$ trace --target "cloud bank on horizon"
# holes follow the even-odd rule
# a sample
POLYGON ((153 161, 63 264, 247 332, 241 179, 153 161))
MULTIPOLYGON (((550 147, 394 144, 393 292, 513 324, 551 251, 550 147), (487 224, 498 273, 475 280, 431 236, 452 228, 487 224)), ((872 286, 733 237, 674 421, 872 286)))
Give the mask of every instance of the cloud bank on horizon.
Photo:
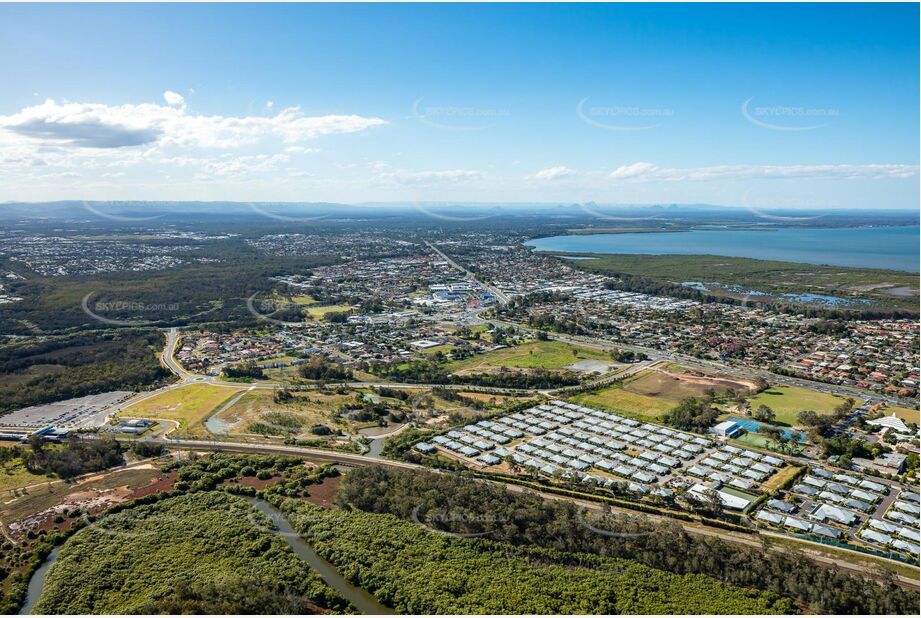
MULTIPOLYGON (((798 14, 800 21, 784 30, 781 7, 749 8, 763 17, 756 26, 736 7, 708 17, 711 7, 590 7, 582 14, 567 6, 531 7, 514 15, 497 6, 463 13, 452 7, 372 7, 359 18, 344 7, 274 7, 271 11, 240 7, 157 7, 148 23, 131 20, 132 7, 0 7, 0 51, 28 58, 29 66, 0 67, 0 79, 10 86, 0 97, 0 200, 40 201, 61 199, 128 200, 416 201, 703 203, 791 207, 918 207, 917 33, 896 27, 917 7, 847 7, 798 14), (133 34, 145 40, 162 20, 193 33, 217 13, 226 19, 213 27, 252 34, 248 20, 260 20, 278 28, 279 38, 256 41, 245 50, 272 74, 247 86, 235 83, 247 70, 197 48, 182 32, 174 32, 167 51, 136 43, 153 60, 155 69, 115 62, 113 75, 101 77, 83 65, 115 52, 133 34), (481 47, 459 55, 434 47, 429 59, 408 56, 414 43, 397 36, 401 30, 441 24, 445 41, 493 23, 496 39, 484 32, 481 47), (734 24, 750 35, 755 28, 766 42, 757 52, 709 35, 653 53, 648 45, 681 31, 689 16, 705 32, 734 24), (68 48, 67 15, 105 16, 126 28, 123 34, 90 46, 68 48), (662 59, 692 73, 704 58, 725 66, 697 74, 701 84, 668 78, 662 59), (497 82, 497 66, 521 50, 516 68, 531 79, 512 74, 497 82), (838 55, 802 54, 806 40, 818 36, 838 55), (81 60, 65 75, 50 59, 66 49, 81 60), (771 56, 798 54, 798 63, 777 76, 771 56), (335 61, 329 68, 301 61, 319 50, 335 61), (51 49, 33 49, 24 34, 40 32, 51 49), (286 28, 307 30, 297 43, 279 43, 286 28), (877 81, 895 76, 899 84, 868 97, 877 81), (540 34, 557 36, 557 49, 540 48, 540 34), (847 27, 857 20, 865 25, 859 41, 847 27), (371 24, 391 29, 392 36, 379 40, 371 24), (479 72, 467 73, 470 61, 480 61, 479 72), (112 87, 119 79, 130 85, 124 92, 112 87), (821 36, 809 27, 824 24, 821 36)), ((232 57, 229 32, 216 32, 207 41, 232 57)))

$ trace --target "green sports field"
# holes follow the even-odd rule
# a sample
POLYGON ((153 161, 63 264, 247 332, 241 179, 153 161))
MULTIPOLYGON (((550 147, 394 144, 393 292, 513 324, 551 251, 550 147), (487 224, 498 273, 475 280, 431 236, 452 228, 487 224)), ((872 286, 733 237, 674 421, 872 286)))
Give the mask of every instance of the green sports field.
MULTIPOLYGON (((768 389, 749 399, 750 406, 753 411, 763 404, 769 407, 776 413, 776 423, 792 426, 799 425, 797 418, 800 411, 811 410, 821 414, 831 414, 837 406, 844 402, 846 398, 799 387, 777 386, 768 389)), ((865 400, 857 400, 856 405, 861 405, 865 400)))

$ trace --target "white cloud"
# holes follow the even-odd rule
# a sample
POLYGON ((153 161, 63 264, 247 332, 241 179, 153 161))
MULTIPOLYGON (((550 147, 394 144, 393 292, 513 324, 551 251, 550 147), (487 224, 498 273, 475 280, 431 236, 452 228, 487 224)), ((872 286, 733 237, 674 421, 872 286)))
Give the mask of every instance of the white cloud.
POLYGON ((191 115, 187 113, 185 107, 165 106, 154 104, 128 104, 117 106, 92 103, 59 103, 49 98, 42 104, 25 108, 17 113, 0 117, 0 129, 5 135, 0 138, 0 146, 23 139, 34 142, 82 148, 123 148, 149 144, 188 147, 234 148, 255 143, 266 137, 280 138, 289 144, 326 135, 358 132, 387 123, 380 118, 346 115, 307 116, 297 107, 284 108, 272 117, 247 117, 191 115))
POLYGON ((396 168, 385 162, 375 161, 370 164, 370 168, 376 172, 376 178, 381 181, 395 183, 401 185, 430 185, 459 183, 481 179, 483 175, 480 171, 468 169, 426 170, 410 170, 396 168))
POLYGON ((194 168, 199 170, 203 177, 238 177, 243 175, 280 169, 279 165, 288 163, 290 156, 286 154, 278 154, 236 155, 228 153, 216 158, 206 158, 183 156, 163 158, 156 161, 160 167, 176 166, 182 168, 194 168))
POLYGON ((619 167, 611 173, 610 177, 616 179, 635 178, 640 177, 658 168, 656 166, 650 163, 639 162, 633 164, 619 167))
POLYGON ((579 174, 577 171, 565 166, 556 166, 540 170, 529 177, 529 178, 537 180, 554 180, 568 178, 575 176, 579 174))
POLYGON ((164 92, 163 97, 167 104, 171 106, 185 106, 185 100, 182 95, 172 91, 168 90, 164 92))
POLYGON ((918 165, 892 164, 874 164, 856 165, 848 164, 826 165, 798 165, 780 166, 758 165, 728 165, 687 168, 670 168, 657 166, 651 163, 641 162, 618 167, 608 177, 614 180, 656 181, 663 182, 753 179, 824 178, 894 179, 915 177, 919 170, 918 165))
POLYGON ((449 170, 425 171, 413 171, 399 170, 390 174, 393 179, 402 184, 425 184, 433 182, 449 182, 451 183, 472 180, 480 178, 483 175, 478 171, 466 169, 453 169, 449 170))
POLYGON ((291 154, 298 154, 315 153, 321 150, 317 148, 310 148, 302 146, 289 146, 284 149, 284 152, 291 154))

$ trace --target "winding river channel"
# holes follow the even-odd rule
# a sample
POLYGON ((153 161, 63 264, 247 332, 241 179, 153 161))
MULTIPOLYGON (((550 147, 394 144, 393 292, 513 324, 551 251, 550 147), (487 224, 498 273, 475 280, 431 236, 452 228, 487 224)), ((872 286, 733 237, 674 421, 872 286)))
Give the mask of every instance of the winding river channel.
POLYGON ((44 587, 45 582, 49 569, 57 560, 60 547, 55 547, 49 554, 44 561, 29 580, 25 601, 19 611, 19 615, 26 615, 31 613, 39 598, 44 587))
POLYGON ((288 544, 298 557, 307 562, 310 567, 316 571, 327 584, 338 592, 345 598, 362 614, 394 614, 393 610, 383 605, 371 594, 365 590, 353 585, 345 579, 333 565, 319 556, 315 551, 301 536, 297 534, 282 513, 272 505, 264 500, 257 498, 247 498, 249 503, 269 517, 288 544))
MULTIPOLYGON (((279 533, 296 555, 316 571, 327 584, 338 592, 346 599, 362 614, 394 614, 393 610, 380 603, 372 594, 348 582, 332 564, 320 557, 310 545, 296 533, 283 514, 268 502, 257 498, 246 498, 249 503, 268 517, 275 525, 279 533)), ((19 615, 31 614, 43 590, 50 567, 56 562, 60 548, 56 546, 29 580, 26 598, 20 610, 19 615)))

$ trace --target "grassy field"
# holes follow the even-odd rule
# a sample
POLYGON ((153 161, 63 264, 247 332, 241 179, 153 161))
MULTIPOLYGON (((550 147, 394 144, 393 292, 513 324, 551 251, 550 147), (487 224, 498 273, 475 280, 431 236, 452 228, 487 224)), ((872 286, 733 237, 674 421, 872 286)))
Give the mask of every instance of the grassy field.
MULTIPOLYGON (((800 411, 811 410, 821 414, 831 414, 837 406, 844 402, 846 398, 799 387, 778 386, 769 388, 748 400, 753 411, 761 405, 765 405, 771 408, 776 414, 775 421, 779 424, 794 426, 798 425, 797 417, 800 411)), ((857 400, 857 406, 861 405, 864 400, 857 400)))
POLYGON ((352 306, 348 305, 307 305, 306 308, 307 312, 311 319, 316 320, 320 320, 330 313, 343 313, 352 311, 352 306))
MULTIPOLYGON (((310 428, 317 425, 325 425, 334 430, 344 430, 350 433, 370 424, 376 426, 376 422, 356 421, 335 415, 344 404, 353 402, 363 392, 351 391, 344 394, 310 391, 296 394, 293 400, 283 403, 275 403, 272 392, 266 390, 255 390, 246 393, 225 410, 214 416, 227 434, 251 434, 283 436, 302 436, 308 439, 324 439, 309 432, 310 428)), ((383 403, 394 409, 409 405, 390 398, 369 394, 372 399, 383 403)), ((338 439, 333 435, 328 439, 338 439)))
POLYGON ((26 469, 19 457, 7 462, 0 467, 0 491, 4 491, 15 488, 22 487, 52 480, 44 475, 34 474, 26 469))
POLYGON ((446 354, 450 352, 455 349, 455 346, 450 344, 442 344, 444 345, 435 346, 430 348, 422 349, 421 353, 427 356, 431 356, 439 352, 446 354))
POLYGON ((804 468, 797 466, 788 465, 781 469, 767 480, 763 485, 763 490, 766 492, 771 492, 781 487, 800 472, 804 468))
MULTIPOLYGON (((252 391, 244 395, 235 403, 215 418, 223 422, 229 434, 250 433, 249 427, 253 423, 263 423, 272 424, 273 416, 278 414, 289 415, 300 423, 300 430, 294 432, 299 433, 314 425, 325 424, 331 427, 340 427, 345 428, 345 424, 334 422, 331 418, 333 411, 353 397, 345 395, 325 395, 310 393, 304 398, 299 398, 292 402, 283 404, 274 403, 271 391, 252 391)), ((296 424, 291 422, 291 427, 295 428, 296 424)))
POLYGON ((882 410, 883 414, 890 416, 894 413, 899 418, 906 422, 910 423, 921 424, 921 419, 919 419, 919 410, 895 406, 891 406, 882 410))
MULTIPOLYGON (((773 443, 769 441, 767 437, 762 434, 747 432, 740 437, 729 441, 737 446, 744 447, 753 447, 780 453, 781 451, 774 447, 773 443)), ((799 454, 804 448, 802 444, 794 446, 795 450, 795 454, 799 454)))
POLYGON ((610 361, 610 355, 602 350, 573 345, 558 341, 538 341, 517 346, 501 349, 451 363, 447 366, 453 371, 474 370, 499 367, 560 369, 579 361, 588 359, 610 361))
POLYGON ((298 305, 311 305, 316 303, 317 301, 308 295, 299 295, 297 296, 293 296, 291 299, 292 302, 298 305))
POLYGON ((725 392, 729 389, 743 390, 749 387, 745 382, 717 376, 699 376, 683 373, 685 368, 675 365, 666 368, 670 371, 644 370, 628 378, 620 385, 616 385, 593 392, 579 394, 571 398, 575 402, 585 405, 611 410, 640 418, 658 418, 675 407, 683 399, 693 397, 703 397, 708 391, 725 392))
POLYGON ((773 294, 792 293, 811 293, 867 299, 880 306, 897 307, 913 311, 918 311, 918 278, 916 274, 897 271, 838 267, 709 255, 686 256, 668 255, 624 255, 578 254, 596 256, 595 260, 567 260, 572 264, 587 271, 610 273, 626 273, 664 282, 689 281, 715 282, 725 285, 737 285, 773 294), (884 291, 895 287, 908 287, 915 292, 906 298, 888 295, 884 291))
POLYGON ((584 405, 626 414, 630 416, 654 419, 658 418, 676 406, 676 401, 660 397, 653 397, 634 393, 626 390, 620 386, 614 386, 594 392, 581 393, 570 398, 571 401, 584 405))
POLYGON ((121 411, 118 416, 125 418, 149 418, 179 421, 179 431, 186 434, 201 435, 205 433, 203 422, 218 406, 245 389, 205 384, 192 384, 173 389, 146 399, 121 411))

